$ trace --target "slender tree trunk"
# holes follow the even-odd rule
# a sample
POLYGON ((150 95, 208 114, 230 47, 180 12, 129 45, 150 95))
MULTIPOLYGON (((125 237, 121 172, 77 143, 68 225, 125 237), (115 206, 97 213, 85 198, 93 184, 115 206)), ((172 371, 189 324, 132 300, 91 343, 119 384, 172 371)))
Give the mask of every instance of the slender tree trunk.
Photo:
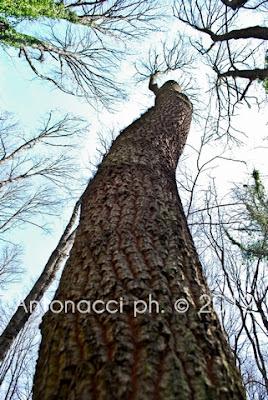
POLYGON ((18 307, 2 333, 0 337, 0 362, 3 360, 20 332, 23 328, 31 316, 31 312, 42 298, 45 292, 53 282, 55 276, 63 262, 67 257, 74 240, 75 234, 75 224, 77 220, 80 206, 80 199, 75 206, 71 217, 56 247, 50 256, 41 274, 30 291, 18 307))
POLYGON ((200 312, 203 304, 201 296, 209 293, 178 196, 175 177, 176 166, 186 140, 191 120, 192 108, 186 96, 178 92, 179 86, 171 80, 156 92, 156 105, 121 133, 90 183, 83 197, 80 222, 71 255, 65 267, 55 299, 65 305, 67 300, 71 300, 82 308, 81 300, 91 301, 102 300, 106 305, 108 301, 123 298, 123 312, 114 313, 78 312, 61 313, 47 312, 42 324, 42 340, 34 384, 33 400, 147 400, 151 399, 172 400, 228 400, 245 399, 240 376, 234 364, 234 360, 214 311, 209 307, 209 313, 200 312), (157 304, 152 304, 152 310, 134 317, 134 301, 142 300, 149 304, 150 295, 161 306, 158 313, 157 304), (183 302, 177 303, 178 298, 189 304, 189 309, 181 314, 176 311, 174 305, 183 307, 183 302))

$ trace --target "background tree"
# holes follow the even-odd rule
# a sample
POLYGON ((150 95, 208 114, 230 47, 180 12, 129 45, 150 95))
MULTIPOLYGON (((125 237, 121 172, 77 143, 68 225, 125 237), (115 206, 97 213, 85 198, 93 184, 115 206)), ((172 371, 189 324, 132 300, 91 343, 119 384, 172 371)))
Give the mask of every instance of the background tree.
POLYGON ((17 337, 7 356, 0 366, 0 395, 3 400, 16 400, 23 399, 27 400, 31 399, 32 391, 32 379, 33 375, 37 349, 39 344, 39 334, 38 325, 40 321, 36 316, 27 322, 27 323, 17 337))
POLYGON ((10 114, 3 114, 1 118, 0 135, 0 156, 1 172, 0 185, 1 195, 0 202, 1 206, 0 223, 0 229, 2 233, 22 223, 32 223, 32 216, 36 213, 48 212, 52 211, 59 201, 54 194, 55 190, 64 191, 71 190, 72 186, 68 186, 68 182, 75 180, 75 167, 74 162, 78 136, 84 133, 87 129, 87 123, 82 118, 67 114, 61 117, 55 112, 51 112, 41 121, 38 133, 24 132, 22 128, 12 122, 10 114))
POLYGON ((240 182, 230 185, 228 190, 222 191, 222 182, 217 178, 216 169, 218 162, 239 163, 244 164, 239 160, 233 158, 232 153, 228 147, 221 146, 212 134, 213 130, 207 123, 207 129, 201 138, 199 147, 189 143, 187 147, 179 169, 177 181, 190 228, 212 293, 212 300, 228 337, 242 375, 249 399, 264 400, 267 396, 267 358, 268 354, 267 339, 267 298, 268 284, 266 270, 267 263, 266 259, 267 201, 263 184, 257 171, 253 172, 252 181, 246 185, 240 182), (218 157, 216 152, 220 147, 221 151, 218 157), (196 169, 191 168, 196 163, 196 169))
POLYGON ((63 201, 72 196, 76 197, 75 190, 79 190, 76 182, 75 163, 75 142, 82 133, 87 129, 87 125, 83 119, 70 115, 61 116, 54 112, 50 112, 41 122, 39 129, 36 133, 26 132, 14 122, 14 118, 10 114, 2 113, 0 120, 0 163, 1 167, 0 180, 0 200, 1 268, 1 290, 12 279, 16 278, 18 271, 22 271, 19 265, 20 246, 13 242, 10 234, 17 228, 27 225, 45 229, 45 219, 41 217, 57 214, 63 201))
MULTIPOLYGON (((21 258, 23 247, 16 242, 16 231, 28 225, 40 229, 47 229, 46 224, 48 220, 57 216, 62 210, 62 205, 74 200, 81 191, 81 174, 77 175, 77 155, 79 147, 78 142, 85 132, 88 126, 85 120, 70 114, 62 114, 53 110, 40 120, 38 129, 34 132, 27 132, 16 122, 11 114, 2 112, 0 122, 0 163, 1 167, 0 180, 0 219, 1 223, 0 232, 0 272, 1 304, 4 292, 10 283, 23 277, 23 270, 21 258)), ((75 207, 73 215, 68 224, 54 251, 50 256, 41 275, 24 300, 26 307, 18 307, 16 311, 6 302, 1 305, 1 318, 0 322, 1 330, 0 342, 1 352, 1 370, 0 374, 1 398, 10 399, 29 398, 31 391, 31 379, 30 370, 33 374, 34 362, 39 336, 37 323, 32 323, 36 318, 30 311, 29 303, 34 301, 38 304, 48 287, 52 284, 57 272, 63 264, 74 239, 76 218, 79 207, 79 202, 75 207)))
POLYGON ((191 38, 191 43, 201 56, 206 64, 212 68, 214 76, 212 80, 211 88, 216 94, 216 109, 220 117, 233 116, 235 107, 243 101, 250 105, 254 101, 258 104, 263 98, 260 82, 267 86, 268 71, 265 61, 265 57, 267 49, 268 29, 266 25, 265 18, 268 8, 268 2, 259 0, 237 1, 210 0, 206 1, 200 0, 174 0, 174 16, 201 34, 191 38))
POLYGON ((0 42, 4 49, 15 48, 18 54, 29 66, 32 72, 38 77, 51 83, 64 92, 84 97, 91 101, 97 99, 108 105, 123 92, 115 73, 119 62, 125 54, 127 49, 123 41, 142 37, 150 28, 156 29, 153 23, 156 19, 157 9, 157 1, 153 0, 144 1, 114 0, 101 1, 97 0, 91 1, 17 0, 13 1, 3 0, 0 6, 0 42))
POLYGON ((80 198, 75 206, 70 219, 56 247, 50 256, 42 272, 30 291, 18 307, 5 327, 0 337, 0 361, 3 361, 7 353, 18 336, 30 318, 35 309, 42 299, 45 293, 51 285, 61 267, 68 256, 74 241, 76 228, 77 219, 80 207, 80 198))

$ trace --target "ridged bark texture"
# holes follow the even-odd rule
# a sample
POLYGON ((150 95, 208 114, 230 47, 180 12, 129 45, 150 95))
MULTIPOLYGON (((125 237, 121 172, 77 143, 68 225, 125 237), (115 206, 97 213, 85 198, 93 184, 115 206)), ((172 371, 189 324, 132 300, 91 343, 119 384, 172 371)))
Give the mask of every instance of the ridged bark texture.
POLYGON ((185 95, 179 93, 175 82, 169 80, 158 92, 155 105, 119 135, 95 176, 89 184, 82 201, 81 218, 72 252, 64 271, 55 298, 60 301, 71 300, 77 303, 81 300, 118 300, 123 296, 125 306, 122 313, 110 314, 46 313, 42 325, 42 340, 35 378, 33 400, 40 400, 206 400, 245 399, 240 377, 221 327, 213 310, 209 313, 197 314, 203 304, 199 296, 209 293, 178 196, 175 177, 175 170, 187 136, 191 119, 192 107, 185 95), (133 300, 148 301, 149 295, 160 303, 162 312, 133 316, 133 300), (174 310, 174 303, 182 297, 190 304, 187 312, 180 314, 174 310))

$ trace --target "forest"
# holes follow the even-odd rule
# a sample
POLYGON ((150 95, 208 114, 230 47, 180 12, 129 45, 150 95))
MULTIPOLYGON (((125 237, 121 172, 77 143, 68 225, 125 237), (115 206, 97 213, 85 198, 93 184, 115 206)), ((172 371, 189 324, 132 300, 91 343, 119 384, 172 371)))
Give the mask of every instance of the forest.
POLYGON ((268 0, 0 0, 0 329, 0 400, 268 400, 268 177, 267 173, 268 127, 268 0))

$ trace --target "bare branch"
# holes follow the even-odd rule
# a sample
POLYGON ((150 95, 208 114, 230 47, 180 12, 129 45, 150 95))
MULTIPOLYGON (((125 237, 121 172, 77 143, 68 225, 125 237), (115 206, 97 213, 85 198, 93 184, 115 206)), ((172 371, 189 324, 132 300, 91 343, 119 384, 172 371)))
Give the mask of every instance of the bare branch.
POLYGON ((219 78, 227 77, 238 78, 243 78, 248 79, 252 81, 253 80, 259 79, 260 80, 264 80, 268 78, 268 70, 267 68, 263 69, 257 69, 257 68, 253 70, 231 70, 224 72, 219 73, 219 78))
MULTIPOLYGON (((46 20, 37 20, 40 25, 46 24, 46 31, 50 30, 46 37, 34 36, 18 32, 21 20, 14 18, 17 25, 7 19, 1 25, 1 42, 3 46, 19 49, 19 57, 25 60, 32 72, 39 78, 47 81, 66 93, 86 98, 94 106, 96 100, 107 106, 111 106, 111 102, 125 97, 124 88, 117 76, 120 61, 126 52, 125 40, 139 39, 152 30, 158 30, 156 23, 160 9, 157 0, 144 1, 140 0, 112 0, 110 1, 67 1, 61 2, 61 12, 60 17, 56 18, 51 15, 45 15, 46 20), (59 20, 65 20, 64 24, 60 24, 59 20)), ((24 25, 21 30, 25 29, 24 25)))
POLYGON ((254 27, 243 28, 235 30, 232 30, 228 32, 221 34, 215 34, 211 31, 207 30, 208 31, 202 30, 202 31, 209 34, 211 38, 214 42, 223 41, 234 39, 236 40, 241 39, 248 39, 252 38, 255 39, 268 40, 268 28, 267 28, 263 26, 252 26, 254 27))

